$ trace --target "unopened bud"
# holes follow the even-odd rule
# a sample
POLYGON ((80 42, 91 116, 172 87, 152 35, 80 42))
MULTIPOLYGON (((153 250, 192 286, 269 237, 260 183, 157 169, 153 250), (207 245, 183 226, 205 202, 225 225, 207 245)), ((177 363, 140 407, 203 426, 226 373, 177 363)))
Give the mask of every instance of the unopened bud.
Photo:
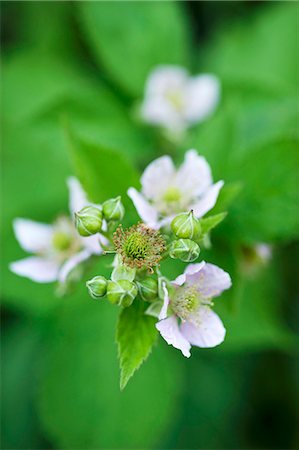
POLYGON ((88 291, 92 298, 97 299, 102 297, 105 296, 107 289, 107 280, 102 276, 96 276, 90 280, 86 282, 86 285, 88 289, 88 291))
POLYGON ((133 281, 134 281, 136 270, 135 268, 131 268, 127 266, 121 265, 119 265, 114 268, 112 273, 111 276, 112 281, 124 280, 133 281))
POLYGON ((100 232, 102 225, 102 211, 98 208, 94 206, 87 206, 82 209, 79 212, 75 213, 75 219, 76 227, 80 235, 85 237, 90 236, 99 232, 100 232))
POLYGON ((178 215, 172 220, 171 227, 173 232, 178 238, 196 240, 200 237, 201 232, 201 228, 199 220, 194 216, 193 211, 188 212, 190 213, 182 213, 178 215))
POLYGON ((170 257, 175 259, 179 259, 185 262, 191 262, 195 260, 196 260, 199 255, 200 251, 198 244, 193 241, 189 239, 180 239, 172 242, 169 253, 170 257))
POLYGON ((134 283, 127 280, 120 280, 116 282, 114 281, 108 281, 107 292, 107 298, 112 304, 116 304, 125 307, 129 307, 133 302, 138 292, 136 285, 134 283))
POLYGON ((138 283, 140 294, 143 300, 147 301, 151 301, 158 298, 158 283, 156 279, 148 277, 139 282, 138 283))
POLYGON ((104 216, 107 221, 121 221, 124 215, 124 208, 121 201, 121 197, 119 196, 113 199, 110 199, 104 202, 102 206, 104 216))

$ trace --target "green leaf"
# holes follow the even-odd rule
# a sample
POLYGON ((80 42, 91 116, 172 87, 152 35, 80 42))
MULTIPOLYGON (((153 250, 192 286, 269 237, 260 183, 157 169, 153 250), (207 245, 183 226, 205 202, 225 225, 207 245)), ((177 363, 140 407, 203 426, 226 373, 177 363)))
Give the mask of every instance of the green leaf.
POLYGON ((157 331, 155 327, 156 320, 154 318, 144 314, 146 308, 144 302, 137 298, 131 307, 123 309, 119 317, 116 337, 118 345, 121 373, 120 384, 120 388, 124 389, 129 380, 135 372, 147 358, 157 337, 157 331))
POLYGON ((214 72, 227 82, 234 84, 238 83, 262 86, 269 90, 292 91, 298 91, 298 52, 297 39, 299 8, 299 4, 282 3, 271 5, 258 14, 249 16, 243 21, 239 21, 225 30, 219 30, 218 39, 206 48, 207 70, 214 72))
POLYGON ((244 184, 244 188, 230 210, 228 221, 234 229, 234 239, 239 239, 245 241, 258 241, 285 240, 298 237, 299 223, 299 198, 297 169, 299 165, 299 141, 295 139, 286 139, 256 148, 238 161, 236 160, 231 168, 231 179, 241 179, 244 184))
MULTIPOLYGON (((47 340, 44 345, 43 364, 40 380, 38 401, 40 418, 46 434, 53 444, 53 448, 80 449, 105 448, 109 449, 128 448, 158 448, 160 441, 175 421, 178 409, 182 386, 182 372, 184 361, 172 352, 162 343, 156 348, 148 362, 136 375, 133 383, 129 383, 125 390, 120 393, 119 384, 119 372, 114 334, 118 309, 105 301, 97 302, 90 300, 83 283, 79 293, 60 303, 60 307, 47 330, 47 340)), ((89 277, 101 273, 106 276, 109 272, 103 263, 102 267, 90 273, 89 277)))
POLYGON ((225 212, 214 215, 204 218, 200 220, 201 230, 201 237, 202 237, 212 230, 214 228, 220 223, 223 221, 227 214, 228 213, 225 212))
POLYGON ((159 64, 171 64, 186 65, 187 47, 187 26, 181 7, 177 2, 164 2, 83 2, 78 5, 79 18, 82 25, 82 30, 100 64, 103 64, 114 79, 118 83, 127 91, 138 96, 142 94, 146 78, 151 70, 159 64))
POLYGON ((121 153, 95 144, 84 141, 76 137, 69 133, 70 145, 70 151, 74 164, 75 170, 85 189, 91 199, 95 202, 102 202, 110 198, 120 195, 125 208, 132 206, 126 195, 127 189, 131 186, 137 186, 139 182, 138 174, 126 158, 121 153))

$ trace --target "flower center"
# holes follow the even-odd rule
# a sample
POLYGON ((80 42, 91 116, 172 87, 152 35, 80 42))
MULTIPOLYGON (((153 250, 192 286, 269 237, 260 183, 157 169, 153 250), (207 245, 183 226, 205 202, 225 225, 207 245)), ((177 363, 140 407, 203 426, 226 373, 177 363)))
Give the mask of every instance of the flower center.
POLYGON ((166 97, 173 107, 179 112, 183 110, 184 105, 184 101, 183 96, 181 91, 177 90, 170 90, 166 93, 166 97))
POLYGON ((176 187, 169 187, 164 194, 163 199, 166 202, 171 202, 169 203, 181 201, 180 200, 181 198, 181 193, 179 189, 176 187))
POLYGON ((126 230, 122 230, 122 226, 119 226, 114 234, 113 241, 117 252, 121 257, 123 263, 129 267, 138 269, 146 267, 150 270, 159 264, 166 246, 163 238, 157 230, 152 229, 143 223, 138 224, 133 226, 126 230))
POLYGON ((68 234, 66 232, 60 231, 56 231, 53 235, 52 242, 54 249, 58 251, 64 251, 68 250, 71 246, 72 242, 72 237, 68 234))
POLYGON ((142 234, 137 231, 131 234, 126 241, 124 247, 124 251, 128 258, 139 260, 144 260, 146 257, 148 253, 148 240, 142 234))
POLYGON ((176 292, 172 301, 172 307, 174 311, 181 319, 186 320, 197 310, 201 302, 200 296, 195 287, 181 287, 176 290, 176 292))

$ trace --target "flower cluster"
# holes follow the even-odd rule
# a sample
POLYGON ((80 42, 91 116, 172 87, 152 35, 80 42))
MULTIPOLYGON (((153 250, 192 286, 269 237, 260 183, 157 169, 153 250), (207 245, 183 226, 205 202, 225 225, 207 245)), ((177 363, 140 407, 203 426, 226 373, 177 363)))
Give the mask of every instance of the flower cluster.
POLYGON ((86 283, 89 294, 95 299, 107 299, 111 304, 127 308, 134 302, 146 302, 145 314, 157 317, 156 328, 167 343, 182 351, 184 356, 189 357, 191 345, 202 347, 212 347, 221 343, 225 335, 225 329, 220 319, 213 311, 213 299, 231 286, 230 276, 217 266, 204 262, 189 264, 198 258, 206 237, 212 227, 206 224, 218 223, 214 216, 202 218, 215 204, 223 182, 213 183, 209 165, 194 149, 186 153, 185 160, 181 167, 176 169, 170 157, 165 156, 154 161, 148 166, 141 178, 142 193, 130 187, 128 193, 133 201, 142 221, 125 229, 121 223, 125 213, 121 197, 109 199, 101 205, 90 202, 77 179, 69 178, 71 218, 66 217, 60 218, 52 225, 41 224, 23 219, 16 219, 14 225, 17 238, 25 250, 35 253, 36 255, 11 264, 11 269, 16 273, 40 282, 58 281, 64 284, 75 267, 91 256, 113 254, 114 260, 110 280, 98 274, 86 283), (169 258, 189 263, 184 273, 171 282, 163 275, 160 263, 169 258))

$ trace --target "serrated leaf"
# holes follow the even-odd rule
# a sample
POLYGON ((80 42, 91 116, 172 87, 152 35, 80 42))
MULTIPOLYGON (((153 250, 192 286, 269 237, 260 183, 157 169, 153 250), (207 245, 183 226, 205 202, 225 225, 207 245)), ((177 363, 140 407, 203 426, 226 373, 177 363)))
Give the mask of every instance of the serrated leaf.
POLYGON ((226 212, 225 212, 214 215, 200 220, 201 227, 201 231, 202 233, 201 237, 205 236, 206 234, 214 228, 220 223, 223 221, 227 214, 226 212))
POLYGON ((118 345, 121 372, 120 385, 121 390, 124 389, 129 380, 135 372, 147 358, 157 337, 157 331, 155 327, 156 320, 152 317, 145 315, 145 303, 141 301, 137 298, 131 307, 123 309, 119 317, 117 328, 116 338, 118 345))

